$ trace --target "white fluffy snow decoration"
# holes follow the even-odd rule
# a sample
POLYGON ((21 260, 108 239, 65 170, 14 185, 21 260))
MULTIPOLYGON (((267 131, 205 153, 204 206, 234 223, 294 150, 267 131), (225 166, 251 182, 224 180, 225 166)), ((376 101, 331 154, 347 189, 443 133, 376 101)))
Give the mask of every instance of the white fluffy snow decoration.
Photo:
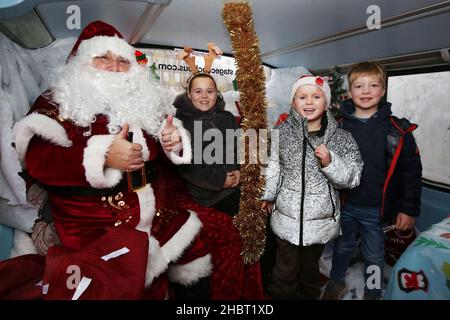
POLYGON ((37 250, 35 246, 31 237, 26 233, 19 230, 15 230, 13 243, 14 243, 13 247, 11 251, 10 258, 12 258, 23 255, 30 254, 37 254, 37 250))
POLYGON ((271 102, 272 103, 278 106, 282 106, 291 105, 289 100, 291 89, 296 80, 300 78, 300 76, 305 75, 312 75, 305 67, 298 66, 296 67, 280 68, 272 70, 270 79, 267 84, 266 90, 267 94, 267 98, 269 101, 269 106, 271 102))
POLYGON ((271 72, 271 77, 267 83, 266 88, 266 94, 268 102, 267 115, 268 127, 272 128, 282 113, 290 112, 291 103, 289 100, 291 88, 298 78, 303 75, 312 75, 305 67, 297 66, 298 67, 293 67, 273 69, 271 72))
POLYGON ((0 33, 0 159, 0 223, 29 233, 37 216, 37 209, 28 202, 25 190, 25 182, 18 174, 22 169, 16 152, 12 145, 13 140, 12 131, 13 125, 24 117, 35 100, 44 90, 49 89, 47 80, 52 67, 63 64, 73 44, 74 40, 57 41, 48 47, 37 50, 25 50, 0 33))

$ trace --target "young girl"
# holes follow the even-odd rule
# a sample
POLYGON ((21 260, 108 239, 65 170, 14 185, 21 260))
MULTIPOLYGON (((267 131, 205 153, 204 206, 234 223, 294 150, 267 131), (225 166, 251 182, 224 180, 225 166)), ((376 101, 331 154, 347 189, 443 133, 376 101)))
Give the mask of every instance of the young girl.
POLYGON ((199 212, 198 216, 203 225, 202 237, 208 244, 214 266, 211 278, 212 299, 226 300, 243 299, 265 299, 259 262, 246 266, 241 255, 242 249, 242 241, 231 216, 238 213, 240 196, 240 173, 236 155, 237 143, 236 139, 227 140, 226 129, 240 129, 231 113, 224 110, 224 101, 217 89, 215 81, 208 73, 195 73, 188 82, 186 92, 175 99, 174 105, 177 109, 176 116, 183 121, 184 128, 190 132, 193 155, 191 164, 176 166, 178 174, 184 179, 189 192, 196 201, 195 207, 186 197, 183 186, 176 182, 178 177, 171 178, 179 192, 170 197, 182 203, 190 204, 185 208, 199 212), (215 138, 220 134, 224 140, 211 141, 203 136, 208 129, 216 130, 215 138), (227 163, 227 144, 233 146, 234 157, 232 163, 227 163), (211 149, 215 149, 212 155, 211 149))
POLYGON ((174 101, 174 105, 177 109, 176 116, 182 121, 184 126, 190 132, 193 155, 191 164, 178 166, 177 170, 180 175, 187 183, 189 191, 194 199, 203 206, 217 209, 231 215, 235 215, 239 210, 240 188, 239 189, 240 177, 239 166, 237 162, 237 141, 234 135, 228 135, 234 137, 227 139, 226 129, 232 129, 234 133, 239 127, 233 115, 229 112, 224 110, 225 103, 217 88, 216 82, 211 75, 204 73, 197 73, 189 80, 185 93, 178 96, 174 101), (220 135, 222 139, 210 141, 204 133, 209 130, 213 136, 220 135), (227 150, 233 150, 234 155, 231 159, 227 159, 227 150))
POLYGON ((339 128, 331 113, 326 111, 330 104, 331 96, 329 84, 321 77, 305 76, 295 82, 291 91, 292 108, 288 118, 283 122, 275 126, 279 135, 273 135, 271 153, 266 174, 266 182, 262 208, 271 213, 271 227, 275 235, 277 245, 276 260, 268 290, 274 299, 318 299, 320 294, 320 275, 318 262, 326 242, 338 236, 340 232, 340 214, 337 188, 353 188, 359 184, 363 164, 356 144, 351 134, 339 128))

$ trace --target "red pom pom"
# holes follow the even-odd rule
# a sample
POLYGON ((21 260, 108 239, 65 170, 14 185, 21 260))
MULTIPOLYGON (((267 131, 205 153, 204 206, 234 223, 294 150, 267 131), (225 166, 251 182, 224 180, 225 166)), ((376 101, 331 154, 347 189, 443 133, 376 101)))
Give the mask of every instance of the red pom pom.
POLYGON ((316 84, 320 86, 323 86, 324 82, 323 78, 319 77, 317 77, 315 81, 316 84))

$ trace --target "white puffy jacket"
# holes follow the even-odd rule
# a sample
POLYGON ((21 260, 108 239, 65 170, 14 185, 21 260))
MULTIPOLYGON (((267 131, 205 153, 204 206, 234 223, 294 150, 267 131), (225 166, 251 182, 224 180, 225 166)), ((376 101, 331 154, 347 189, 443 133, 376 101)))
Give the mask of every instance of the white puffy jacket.
POLYGON ((291 109, 290 115, 283 123, 274 127, 271 137, 271 153, 266 171, 266 180, 264 193, 262 199, 276 204, 271 216, 271 228, 277 236, 293 244, 307 246, 313 244, 323 244, 334 238, 340 234, 340 208, 339 195, 337 189, 353 188, 359 185, 363 164, 356 142, 350 133, 337 127, 337 123, 329 111, 324 115, 325 121, 321 122, 325 131, 315 136, 310 136, 307 131, 307 118, 303 119, 295 110, 291 109), (322 143, 330 150, 331 162, 327 167, 322 167, 314 154, 314 149, 322 143))

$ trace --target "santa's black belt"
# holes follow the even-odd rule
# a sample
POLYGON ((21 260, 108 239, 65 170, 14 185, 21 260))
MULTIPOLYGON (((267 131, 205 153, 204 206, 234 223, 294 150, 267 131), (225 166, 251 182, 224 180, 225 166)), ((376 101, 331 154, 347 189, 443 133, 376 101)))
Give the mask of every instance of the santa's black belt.
POLYGON ((139 189, 143 187, 148 183, 153 181, 155 178, 157 173, 154 165, 154 161, 147 161, 142 169, 130 172, 126 172, 126 176, 121 180, 119 184, 112 188, 97 189, 92 187, 70 186, 60 186, 40 185, 49 192, 63 196, 110 196, 127 190, 131 192, 139 189))

